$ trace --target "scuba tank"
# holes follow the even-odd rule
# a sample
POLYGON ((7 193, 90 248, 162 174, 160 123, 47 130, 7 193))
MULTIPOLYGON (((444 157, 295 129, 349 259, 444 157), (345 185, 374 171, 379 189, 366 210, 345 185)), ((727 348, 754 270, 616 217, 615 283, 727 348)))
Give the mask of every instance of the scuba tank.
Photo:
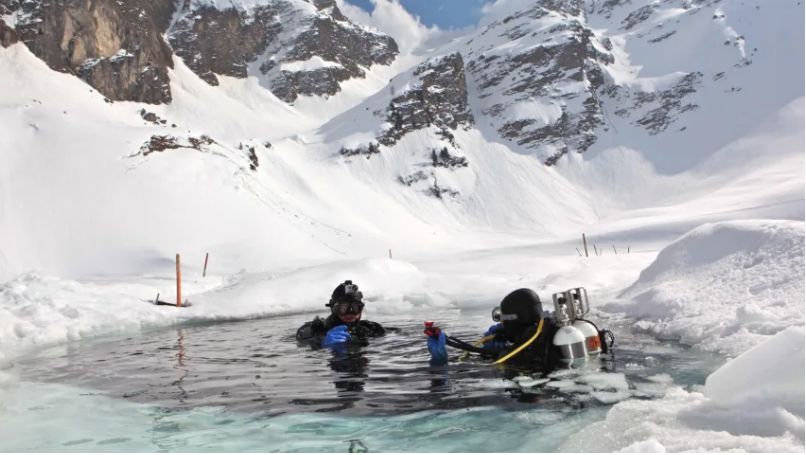
POLYGON ((553 294, 553 300, 555 311, 555 317, 559 327, 556 332, 552 341, 554 348, 557 352, 559 361, 564 364, 571 367, 580 366, 586 363, 587 355, 587 351, 585 345, 586 337, 579 329, 573 326, 573 317, 570 303, 573 298, 569 291, 553 294))
POLYGON ((602 343, 598 328, 591 322, 582 318, 590 312, 590 306, 587 294, 585 288, 580 287, 569 289, 566 293, 569 297, 568 302, 573 322, 572 326, 578 329, 584 335, 587 354, 591 356, 596 356, 602 352, 602 343))

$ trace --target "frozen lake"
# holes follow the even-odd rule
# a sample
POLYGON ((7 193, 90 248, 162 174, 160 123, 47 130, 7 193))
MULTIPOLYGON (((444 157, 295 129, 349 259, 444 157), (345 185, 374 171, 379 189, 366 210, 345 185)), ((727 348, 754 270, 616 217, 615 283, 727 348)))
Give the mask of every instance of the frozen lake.
MULTIPOLYGON (((602 419, 612 404, 625 399, 653 400, 674 384, 696 388, 721 363, 718 358, 633 331, 628 324, 610 320, 607 324, 618 336, 614 358, 592 363, 580 371, 561 370, 545 378, 529 371, 493 367, 474 357, 461 358, 461 353, 453 350, 449 367, 429 367, 421 321, 411 316, 375 319, 393 330, 386 336, 342 353, 298 345, 294 339, 295 329, 313 316, 297 315, 156 330, 124 338, 104 338, 71 343, 44 350, 19 362, 14 369, 19 378, 1 410, 0 449, 7 451, 437 451, 553 451, 588 424, 602 419)), ((489 313, 444 313, 435 317, 450 334, 472 342, 480 335, 474 328, 488 324, 489 313)))

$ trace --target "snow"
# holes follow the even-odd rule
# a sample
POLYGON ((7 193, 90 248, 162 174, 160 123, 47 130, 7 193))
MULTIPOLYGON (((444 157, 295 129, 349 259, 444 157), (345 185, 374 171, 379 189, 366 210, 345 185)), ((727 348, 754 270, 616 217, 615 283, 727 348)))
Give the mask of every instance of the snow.
MULTIPOLYGON (((192 0, 190 6, 192 11, 203 6, 212 7, 219 10, 235 9, 241 11, 249 12, 257 7, 263 6, 274 3, 274 0, 192 0)), ((289 3, 293 4, 295 7, 307 10, 311 13, 315 13, 316 9, 314 5, 304 0, 285 0, 289 3)))
POLYGON ((8 27, 12 28, 16 27, 16 24, 18 20, 18 12, 14 12, 14 13, 2 15, 2 18, 5 23, 8 27))
POLYGON ((743 220, 702 225, 660 251, 656 259, 621 296, 623 303, 615 302, 606 305, 606 310, 626 313, 639 320, 639 326, 665 339, 677 339, 684 343, 706 350, 717 350, 729 355, 737 355, 785 328, 804 324, 804 281, 800 273, 804 268, 804 222, 743 220))
POLYGON ((734 406, 745 406, 753 408, 782 408, 789 412, 799 414, 801 418, 800 431, 794 434, 803 434, 804 392, 803 382, 804 372, 804 357, 803 353, 804 327, 789 327, 779 332, 763 343, 740 355, 709 376, 705 385, 705 395, 718 405, 727 407, 734 406))
POLYGON ((551 124, 560 118, 562 114, 562 106, 552 103, 544 103, 540 100, 530 99, 531 100, 519 102, 513 105, 511 109, 511 116, 508 120, 513 121, 526 118, 534 118, 539 120, 543 123, 540 126, 551 124))
MULTIPOLYGON (((220 77, 220 86, 208 86, 178 60, 170 74, 173 103, 157 106, 105 101, 78 78, 50 70, 20 43, 0 51, 0 365, 7 366, 47 345, 197 321, 226 320, 321 311, 334 285, 348 278, 357 281, 367 298, 368 318, 437 310, 487 309, 513 288, 532 287, 546 300, 555 291, 581 285, 588 289, 598 315, 626 318, 655 337, 718 353, 725 361, 700 388, 682 389, 665 373, 632 385, 623 373, 555 377, 550 386, 613 405, 600 422, 576 426, 561 451, 723 451, 804 452, 804 125, 802 13, 792 2, 720 2, 717 21, 707 5, 687 12, 661 4, 650 21, 626 32, 618 24, 638 4, 616 10, 611 19, 590 15, 590 25, 613 42, 616 62, 607 68, 612 79, 635 91, 663 91, 689 71, 704 71, 704 87, 694 98, 700 109, 685 115, 686 133, 651 136, 608 113, 611 129, 589 153, 567 155, 554 167, 545 167, 532 155, 515 153, 496 133, 483 109, 503 99, 476 100, 477 88, 468 82, 476 127, 455 132, 456 154, 468 158, 468 168, 435 171, 440 184, 459 191, 457 197, 439 200, 425 194, 424 187, 400 185, 397 178, 427 167, 429 150, 446 145, 433 129, 413 132, 372 158, 338 156, 338 149, 368 143, 382 125, 374 114, 412 82, 410 69, 425 58, 461 49, 466 39, 452 40, 408 17, 392 25, 399 3, 379 1, 371 16, 340 3, 346 14, 401 38, 402 56, 390 66, 370 68, 365 79, 344 82, 342 93, 328 99, 301 97, 291 106, 274 97, 257 78, 220 77), (155 134, 176 136, 181 142, 206 134, 217 142, 207 146, 138 154, 142 144, 155 134), (194 305, 183 309, 149 305, 156 294, 173 301, 174 254, 182 253, 185 295, 194 305), (178 127, 147 124, 138 114, 143 107, 178 127), (645 40, 673 29, 680 20, 689 28, 653 45, 645 40), (254 147, 260 166, 251 172, 247 148, 254 147), (582 232, 587 235, 591 257, 580 257, 582 232), (736 47, 722 44, 727 36, 745 36, 736 47), (210 252, 208 276, 201 278, 203 258, 210 252), (735 67, 746 56, 753 65, 735 67)), ((0 413, 27 412, 32 422, 41 416, 4 391, 15 390, 12 370, 0 370, 0 413)), ((538 98, 514 105, 508 115, 555 120, 560 107, 538 98)), ((501 0, 487 7, 486 25, 534 2, 501 0)), ((480 381, 479 388, 540 387, 546 379, 521 377, 513 381, 480 381)), ((249 10, 262 1, 209 1, 205 4, 249 10)), ((309 70, 330 64, 315 56, 292 70, 309 70)), ((558 23, 553 15, 542 18, 541 28, 558 23)), ((478 37, 480 47, 494 45, 496 40, 478 37)), ((131 415, 148 414, 140 406, 130 406, 131 415)))
POLYGON ((703 392, 671 388, 660 401, 629 400, 618 403, 609 411, 604 421, 590 425, 573 440, 561 447, 562 451, 578 451, 591 446, 603 451, 643 452, 726 451, 802 452, 804 435, 804 360, 803 349, 805 332, 802 326, 784 330, 729 362, 709 376, 703 392))
POLYGON ((330 67, 341 67, 340 63, 327 61, 318 56, 313 56, 307 60, 301 61, 285 62, 280 65, 281 70, 294 72, 305 71, 307 72, 330 67))

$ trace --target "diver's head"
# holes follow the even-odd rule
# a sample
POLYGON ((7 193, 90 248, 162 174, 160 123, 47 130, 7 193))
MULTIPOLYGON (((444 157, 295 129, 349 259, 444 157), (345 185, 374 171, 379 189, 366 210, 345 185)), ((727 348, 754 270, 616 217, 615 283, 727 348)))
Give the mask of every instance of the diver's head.
POLYGON ((330 307, 333 315, 339 320, 347 324, 355 323, 361 319, 361 315, 364 305, 363 300, 363 295, 359 290, 357 285, 353 284, 351 280, 347 280, 335 288, 329 302, 326 306, 330 307))
POLYGON ((542 316, 542 304, 538 296, 532 289, 522 288, 514 291, 505 296, 500 305, 500 320, 503 324, 504 332, 514 334, 521 330, 532 326, 540 320, 542 316))

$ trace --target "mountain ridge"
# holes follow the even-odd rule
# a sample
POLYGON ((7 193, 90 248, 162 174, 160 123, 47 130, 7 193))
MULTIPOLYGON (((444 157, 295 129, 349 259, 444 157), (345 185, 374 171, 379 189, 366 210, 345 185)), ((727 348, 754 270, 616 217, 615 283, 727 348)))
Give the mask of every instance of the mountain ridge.
MULTIPOLYGON (((223 269, 280 267, 395 251, 396 255, 492 247, 607 233, 612 243, 629 242, 635 247, 645 235, 645 214, 660 210, 678 213, 682 221, 667 232, 680 233, 695 221, 718 220, 737 212, 789 219, 802 217, 799 164, 802 160, 802 127, 787 121, 779 142, 756 128, 802 104, 803 55, 791 49, 801 31, 803 5, 786 1, 769 8, 765 2, 662 2, 640 14, 631 13, 651 3, 609 1, 610 9, 591 12, 590 3, 566 3, 586 6, 585 18, 536 6, 533 2, 507 2, 492 9, 480 27, 417 46, 407 45, 390 64, 362 68, 366 76, 340 80, 337 94, 299 95, 290 103, 273 94, 265 77, 216 74, 218 85, 211 85, 175 54, 165 71, 171 103, 113 102, 73 74, 53 71, 21 41, 0 49, 0 88, 0 136, 6 139, 0 164, 0 230, 6 234, 0 246, 6 275, 34 268, 72 276, 128 272, 156 258, 172 258, 178 249, 192 255, 209 246, 225 252, 220 259, 223 269), (584 48, 577 35, 585 33, 601 58, 575 57, 602 70, 602 84, 594 92, 586 68, 554 72, 545 97, 506 91, 513 85, 543 73, 513 72, 506 63, 520 55, 549 54, 548 67, 559 69, 556 56, 584 48), (521 118, 556 130, 532 148, 500 133, 500 127, 521 118), (591 128, 569 127, 585 117, 585 102, 594 93, 599 101, 591 128), (501 64, 475 74, 467 68, 482 55, 500 55, 501 64), (744 196, 741 205, 726 197, 762 181, 774 183, 744 196), (507 82, 481 89, 485 76, 500 70, 507 82), (648 117, 669 120, 655 133, 639 120, 648 117), (592 134, 596 138, 582 154, 572 146, 592 134), (514 29, 529 32, 517 41, 506 35, 514 29), (567 146, 568 150, 548 166, 543 163, 567 146), (549 41, 529 41, 532 32, 549 41), (724 204, 706 202, 716 195, 724 204), (756 153, 769 159, 749 160, 756 153), (574 132, 564 136, 563 124, 574 132)), ((9 38, 27 18, 4 11, 2 23, 9 38)), ((321 61, 280 62, 302 72, 321 61)), ((109 68, 137 60, 123 55, 121 61, 98 63, 109 68)), ((120 49, 111 46, 105 55, 114 57, 120 49)), ((313 16, 318 6, 304 3, 313 16)))

